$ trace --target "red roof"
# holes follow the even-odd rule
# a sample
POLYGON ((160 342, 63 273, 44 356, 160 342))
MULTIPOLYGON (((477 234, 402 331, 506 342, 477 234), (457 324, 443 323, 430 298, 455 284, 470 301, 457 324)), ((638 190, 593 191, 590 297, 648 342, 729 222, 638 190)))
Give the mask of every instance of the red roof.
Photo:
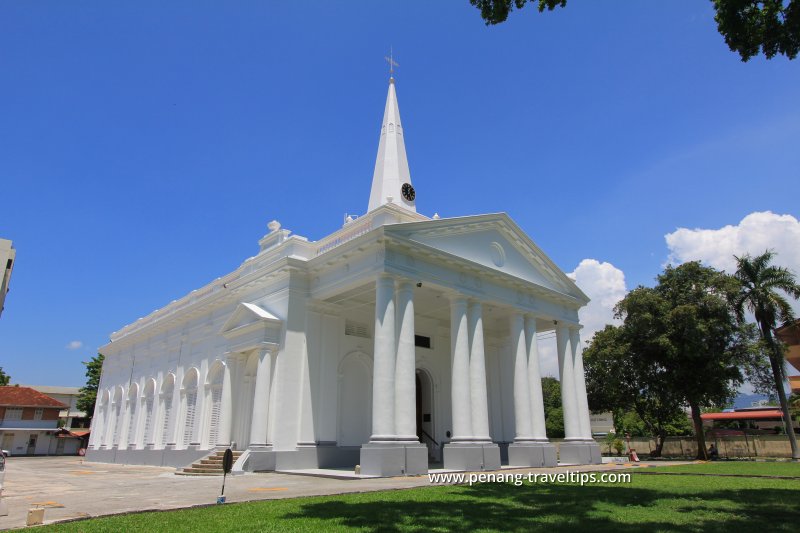
POLYGON ((780 419, 782 416, 782 412, 777 409, 768 409, 766 410, 743 411, 733 412, 707 413, 701 414, 701 420, 746 420, 769 419, 780 419))
POLYGON ((29 387, 7 386, 0 386, 0 406, 21 407, 49 407, 63 409, 69 406, 29 387))

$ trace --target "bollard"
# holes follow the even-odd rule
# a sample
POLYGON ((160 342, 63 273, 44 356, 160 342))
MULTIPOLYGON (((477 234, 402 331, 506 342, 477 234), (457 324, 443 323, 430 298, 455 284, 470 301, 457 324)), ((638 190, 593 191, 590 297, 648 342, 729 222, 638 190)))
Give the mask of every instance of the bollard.
POLYGON ((42 507, 37 508, 33 508, 29 509, 27 517, 26 526, 43 525, 44 516, 44 512, 46 510, 42 507))
POLYGON ((360 465, 356 465, 354 470, 354 474, 356 475, 360 475, 361 473, 361 467, 360 465))

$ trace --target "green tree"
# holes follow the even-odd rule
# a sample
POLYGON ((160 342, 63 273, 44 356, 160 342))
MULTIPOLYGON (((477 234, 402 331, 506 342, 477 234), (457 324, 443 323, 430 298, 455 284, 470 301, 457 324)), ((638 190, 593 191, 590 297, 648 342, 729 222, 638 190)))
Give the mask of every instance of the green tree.
MULTIPOLYGON (((779 54, 783 55, 790 59, 795 59, 800 49, 800 0, 711 0, 714 6, 718 30, 731 50, 739 54, 742 60, 746 61, 762 52, 768 60, 779 54)), ((504 22, 514 8, 521 9, 527 4, 529 0, 470 0, 471 4, 479 9, 488 26, 504 22)), ((566 6, 566 0, 536 0, 539 12, 566 6)))
POLYGON ((563 438, 565 435, 561 394, 561 386, 559 381, 553 377, 543 377, 542 382, 543 399, 545 414, 546 432, 547 438, 563 438))
MULTIPOLYGON (((765 341, 761 339, 759 331, 756 325, 752 324, 746 324, 751 342, 752 346, 750 360, 744 370, 747 380, 753 387, 755 393, 766 395, 771 402, 778 403, 778 398, 771 367, 770 356, 773 348, 765 341)), ((780 342, 777 338, 775 342, 780 342)))
POLYGON ((800 50, 800 0, 712 0, 716 13, 715 18, 719 31, 723 36, 731 51, 738 52, 744 62, 762 52, 768 60, 779 53, 793 60, 800 50))
POLYGON ((103 362, 104 358, 103 354, 99 353, 89 361, 83 363, 86 367, 86 385, 80 389, 77 404, 77 408, 82 411, 86 412, 88 418, 93 416, 102 369, 103 362))
POLYGON ((779 290, 795 299, 800 298, 800 288, 793 273, 787 269, 771 264, 775 255, 773 251, 768 250, 754 258, 747 254, 742 257, 736 257, 737 263, 736 279, 740 282, 741 290, 731 299, 739 319, 744 322, 746 310, 753 314, 763 340, 770 347, 769 356, 775 388, 784 418, 785 429, 790 441, 793 460, 800 459, 795 435, 793 429, 784 388, 784 350, 774 337, 773 332, 778 322, 787 323, 794 320, 792 309, 788 300, 779 290))
MULTIPOLYGON (((739 286, 732 277, 697 262, 689 262, 676 267, 668 266, 658 278, 658 283, 654 290, 659 298, 666 304, 662 309, 667 312, 662 316, 664 349, 661 353, 654 353, 655 360, 666 372, 673 392, 682 396, 690 408, 698 445, 698 458, 708 458, 700 413, 703 407, 726 404, 733 398, 744 379, 741 369, 748 364, 751 348, 749 335, 731 308, 729 300, 739 286)), ((649 312, 646 308, 636 313, 649 312)), ((635 311, 629 307, 628 313, 635 311)))
MULTIPOLYGON (((629 433, 633 436, 653 436, 656 440, 656 447, 650 455, 660 457, 667 436, 685 433, 689 422, 682 409, 684 402, 683 397, 674 391, 663 367, 654 363, 653 354, 641 353, 630 342, 638 342, 638 338, 650 335, 655 330, 651 319, 629 314, 621 326, 609 326, 596 333, 584 352, 584 366, 586 374, 587 392, 590 409, 594 411, 610 411, 614 413, 615 429, 620 436, 629 433)), ((617 313, 628 306, 634 306, 633 300, 649 299, 653 305, 664 304, 655 300, 657 295, 650 289, 639 288, 633 291, 618 306, 617 313)))
POLYGON ((0 386, 7 386, 10 382, 10 376, 3 371, 2 367, 0 367, 0 386))
POLYGON ((736 293, 738 284, 732 277, 697 262, 690 262, 676 267, 667 267, 653 288, 639 287, 630 292, 616 305, 615 314, 624 321, 620 327, 608 327, 596 335, 584 354, 587 373, 587 390, 592 408, 633 410, 657 439, 656 455, 660 450, 659 445, 670 432, 685 430, 680 425, 680 408, 686 404, 690 407, 700 458, 706 458, 705 439, 700 415, 703 407, 728 403, 744 379, 741 369, 747 365, 752 353, 752 339, 729 305, 729 298, 736 293))
POLYGON ((792 416, 796 421, 800 416, 800 392, 795 392, 790 395, 787 401, 789 410, 792 416))

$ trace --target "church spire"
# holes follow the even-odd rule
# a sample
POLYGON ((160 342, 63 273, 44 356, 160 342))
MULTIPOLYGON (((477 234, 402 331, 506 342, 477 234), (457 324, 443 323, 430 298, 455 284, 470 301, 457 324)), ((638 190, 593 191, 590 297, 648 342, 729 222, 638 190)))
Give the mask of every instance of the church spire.
MULTIPOLYGON (((415 192, 411 184, 410 174, 403 137, 403 130, 400 117, 393 75, 389 81, 389 87, 383 119, 369 202, 368 211, 372 211, 383 204, 392 203, 416 213, 415 200, 415 192)), ((393 68, 396 64, 391 60, 390 64, 393 68)))

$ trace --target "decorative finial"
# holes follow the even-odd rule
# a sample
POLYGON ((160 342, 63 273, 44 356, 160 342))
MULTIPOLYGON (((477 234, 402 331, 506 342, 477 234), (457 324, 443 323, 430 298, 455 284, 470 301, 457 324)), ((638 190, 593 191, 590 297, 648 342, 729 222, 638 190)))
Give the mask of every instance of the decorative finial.
POLYGON ((390 67, 390 80, 393 80, 393 77, 394 67, 399 67, 399 64, 393 60, 393 49, 394 48, 390 47, 390 56, 385 56, 385 60, 389 63, 390 67))
POLYGON ((269 223, 268 224, 268 229, 272 232, 278 231, 281 227, 281 224, 276 220, 274 220, 269 223))
POLYGON ((433 219, 435 220, 439 220, 440 218, 440 214, 439 216, 438 212, 434 214, 433 219))

